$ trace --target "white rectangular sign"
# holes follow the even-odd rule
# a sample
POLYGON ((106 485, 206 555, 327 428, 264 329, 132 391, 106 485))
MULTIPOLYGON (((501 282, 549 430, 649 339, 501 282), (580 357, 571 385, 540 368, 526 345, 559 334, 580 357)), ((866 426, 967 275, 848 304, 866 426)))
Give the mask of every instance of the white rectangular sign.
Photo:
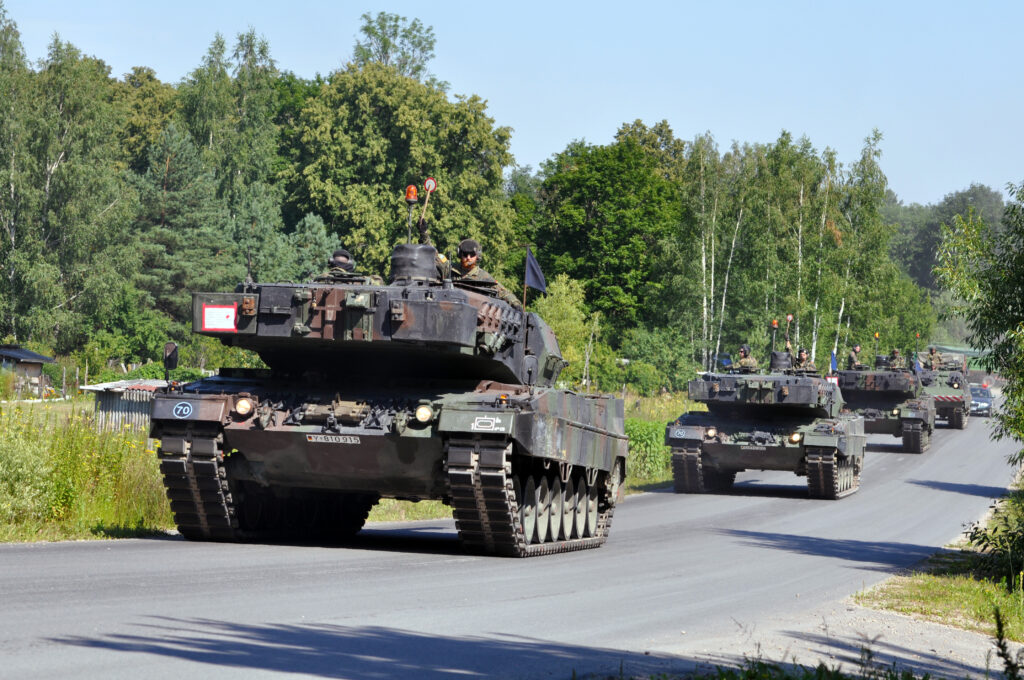
POLYGON ((236 326, 237 304, 227 305, 212 305, 204 304, 202 318, 202 330, 209 331, 237 332, 236 326))

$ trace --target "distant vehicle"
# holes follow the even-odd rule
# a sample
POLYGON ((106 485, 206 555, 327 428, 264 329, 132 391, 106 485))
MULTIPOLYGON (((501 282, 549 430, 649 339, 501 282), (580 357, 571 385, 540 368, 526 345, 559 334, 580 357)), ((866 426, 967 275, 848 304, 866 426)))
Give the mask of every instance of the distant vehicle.
POLYGON ((977 385, 973 384, 970 386, 971 398, 971 415, 977 415, 992 416, 992 405, 993 397, 990 389, 983 385, 977 385))

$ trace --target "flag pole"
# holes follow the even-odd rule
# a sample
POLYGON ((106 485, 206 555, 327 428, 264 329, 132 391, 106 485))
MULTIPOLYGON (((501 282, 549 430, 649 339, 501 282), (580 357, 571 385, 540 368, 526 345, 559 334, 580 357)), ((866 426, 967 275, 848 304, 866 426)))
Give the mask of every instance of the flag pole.
MULTIPOLYGON (((524 259, 524 275, 523 282, 522 305, 525 312, 526 306, 526 299, 527 287, 528 287, 526 283, 527 279, 527 270, 529 261, 528 257, 524 259)), ((517 244, 518 247, 528 248, 531 244, 527 243, 517 244)))

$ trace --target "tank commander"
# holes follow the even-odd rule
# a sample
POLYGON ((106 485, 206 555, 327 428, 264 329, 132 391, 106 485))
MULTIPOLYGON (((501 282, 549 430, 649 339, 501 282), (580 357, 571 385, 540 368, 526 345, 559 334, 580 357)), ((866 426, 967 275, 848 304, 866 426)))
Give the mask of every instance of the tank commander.
POLYGON ((895 369, 906 369, 906 363, 905 359, 901 354, 898 348, 893 348, 888 358, 890 368, 895 369))
POLYGON ((924 368, 930 370, 938 370, 940 367, 943 359, 941 353, 937 351, 934 346, 930 346, 927 353, 924 357, 921 363, 924 368))
POLYGON ((786 342, 786 350, 790 353, 792 368, 798 371, 817 371, 816 367, 813 361, 810 360, 808 352, 805 347, 800 347, 795 358, 793 357, 791 344, 788 339, 786 342))
POLYGON ((846 370, 852 370, 864 368, 864 365, 859 360, 859 354, 861 351, 861 346, 859 343, 855 343, 848 355, 846 370))
POLYGON ((383 280, 380 276, 359 274, 355 273, 355 261, 350 252, 340 247, 334 251, 328 262, 328 273, 316 277, 315 282, 338 282, 361 283, 372 285, 383 285, 383 280))
MULTIPOLYGON (((482 250, 479 242, 470 238, 460 242, 457 253, 459 262, 450 262, 439 252, 437 256, 437 266, 442 278, 450 278, 456 281, 463 281, 481 284, 492 290, 495 296, 519 310, 523 309, 522 304, 514 295, 492 277, 487 271, 480 267, 478 263, 482 250)), ((425 221, 421 219, 417 224, 419 231, 421 244, 433 245, 430 239, 428 228, 425 221)))
POLYGON ((751 351, 749 345, 745 344, 740 346, 738 352, 740 357, 736 364, 738 368, 750 371, 757 370, 758 366, 757 360, 751 356, 751 351))

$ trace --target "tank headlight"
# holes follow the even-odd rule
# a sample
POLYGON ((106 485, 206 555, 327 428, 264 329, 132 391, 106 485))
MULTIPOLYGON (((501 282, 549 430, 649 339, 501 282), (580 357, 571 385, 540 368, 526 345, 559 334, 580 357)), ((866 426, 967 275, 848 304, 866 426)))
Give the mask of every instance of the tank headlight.
POLYGON ((417 407, 415 411, 415 417, 418 422, 422 423, 426 423, 433 419, 434 414, 432 408, 428 405, 423 404, 417 407))
POLYGON ((803 436, 801 432, 795 432, 790 435, 789 439, 793 443, 797 443, 801 441, 803 436))
POLYGON ((955 380, 952 384, 952 386, 954 389, 958 389, 960 386, 961 385, 957 382, 955 380))
POLYGON ((717 428, 713 427, 708 427, 705 433, 706 437, 711 438, 715 437, 717 434, 717 428))
POLYGON ((891 415, 898 416, 900 411, 899 410, 898 408, 894 408, 891 415))
POLYGON ((243 416, 249 415, 253 410, 254 405, 251 399, 242 397, 235 402, 234 409, 237 414, 243 416))

